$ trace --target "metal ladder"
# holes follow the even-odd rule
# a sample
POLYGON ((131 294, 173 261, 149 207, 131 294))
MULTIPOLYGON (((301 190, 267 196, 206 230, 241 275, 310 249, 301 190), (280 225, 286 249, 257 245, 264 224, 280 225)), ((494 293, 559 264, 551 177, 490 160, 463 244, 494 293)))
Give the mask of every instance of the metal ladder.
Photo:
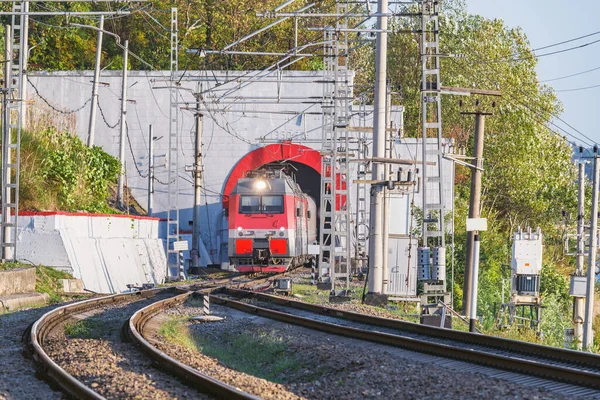
MULTIPOLYGON (((351 263, 352 259, 351 238, 352 231, 351 220, 349 165, 349 141, 350 105, 352 98, 352 92, 347 62, 348 44, 347 17, 337 18, 335 30, 326 31, 326 60, 324 104, 322 154, 321 199, 320 267, 319 272, 321 277, 326 275, 330 278, 331 290, 334 291, 339 280, 347 291, 351 277, 351 263)), ((348 5, 344 3, 336 3, 336 14, 341 15, 348 13, 348 5)))
MULTIPOLYGON (((356 184, 356 201, 355 230, 355 260, 360 267, 366 267, 368 249, 367 243, 369 232, 369 220, 368 197, 367 184, 359 181, 367 181, 367 176, 370 172, 369 168, 370 164, 367 160, 367 135, 366 130, 359 130, 357 137, 357 159, 358 159, 356 176, 359 182, 356 184)), ((358 124, 360 128, 366 128, 366 118, 367 114, 366 107, 366 103, 367 99, 365 93, 359 97, 358 124)))
POLYGON ((438 18, 439 4, 437 0, 421 2, 422 31, 421 37, 422 83, 421 91, 422 97, 422 184, 423 206, 423 247, 429 247, 428 237, 435 238, 435 246, 445 247, 444 231, 445 233, 444 218, 445 209, 443 198, 444 194, 442 168, 443 155, 441 105, 441 93, 439 39, 439 23, 438 18), (428 154, 438 156, 434 165, 427 165, 428 154), (434 140, 427 142, 431 131, 434 140), (433 145, 433 150, 427 149, 433 145))
MULTIPOLYGON (((7 50, 10 55, 9 65, 10 75, 4 77, 7 83, 8 90, 6 94, 5 112, 3 116, 2 169, 2 192, 1 209, 2 213, 1 226, 2 257, 3 261, 16 260, 17 254, 18 228, 19 181, 20 165, 20 146, 23 103, 22 94, 23 52, 20 50, 27 46, 26 42, 27 38, 23 34, 23 26, 27 24, 27 18, 23 15, 12 15, 11 22, 11 48, 7 50)), ((12 6, 13 13, 20 13, 28 10, 28 2, 23 3, 15 1, 12 6)))
POLYGON ((167 158, 168 182, 168 200, 167 223, 167 263, 168 275, 171 267, 179 269, 179 252, 173 248, 173 243, 179 240, 179 200, 178 196, 179 190, 178 165, 179 161, 178 138, 178 90, 174 87, 178 78, 178 35, 177 8, 171 8, 170 55, 170 90, 169 139, 167 158))

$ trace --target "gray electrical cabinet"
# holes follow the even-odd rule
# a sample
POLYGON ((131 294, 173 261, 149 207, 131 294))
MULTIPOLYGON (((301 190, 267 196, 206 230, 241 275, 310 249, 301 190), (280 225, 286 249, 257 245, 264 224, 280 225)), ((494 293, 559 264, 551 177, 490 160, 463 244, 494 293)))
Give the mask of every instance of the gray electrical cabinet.
POLYGON ((417 278, 417 253, 418 243, 417 239, 406 235, 390 235, 389 239, 388 258, 389 277, 388 278, 388 290, 387 294, 391 296, 412 297, 416 296, 417 278))

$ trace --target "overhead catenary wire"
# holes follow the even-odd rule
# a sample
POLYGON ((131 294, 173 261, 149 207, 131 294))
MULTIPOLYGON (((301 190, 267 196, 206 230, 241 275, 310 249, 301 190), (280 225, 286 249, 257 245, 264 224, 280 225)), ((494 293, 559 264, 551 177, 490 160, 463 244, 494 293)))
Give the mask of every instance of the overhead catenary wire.
POLYGON ((555 90, 555 92, 572 92, 586 90, 597 88, 599 88, 600 86, 600 84, 596 84, 598 85, 594 85, 583 87, 567 89, 563 89, 555 90))
POLYGON ((569 78, 582 75, 585 74, 599 70, 600 70, 600 66, 580 72, 568 75, 550 79, 542 80, 541 79, 540 83, 545 83, 560 80, 569 78))
POLYGON ((592 33, 581 36, 563 41, 545 46, 532 49, 532 51, 536 51, 543 50, 548 48, 557 46, 575 41, 582 39, 600 34, 600 30, 592 33))

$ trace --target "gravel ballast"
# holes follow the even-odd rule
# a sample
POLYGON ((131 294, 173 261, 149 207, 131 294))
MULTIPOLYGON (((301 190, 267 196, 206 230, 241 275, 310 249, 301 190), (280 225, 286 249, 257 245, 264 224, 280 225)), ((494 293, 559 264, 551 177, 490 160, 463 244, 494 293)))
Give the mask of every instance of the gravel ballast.
MULTIPOLYGON (((412 399, 437 398, 454 399, 463 398, 496 399, 516 398, 523 399, 566 399, 563 395, 550 392, 539 387, 521 385, 475 372, 458 371, 409 358, 410 352, 403 350, 323 333, 285 324, 240 312, 226 307, 212 305, 213 314, 225 317, 221 322, 194 322, 189 324, 190 332, 214 343, 225 343, 240 335, 252 336, 256 338, 276 338, 287 345, 289 355, 298 363, 278 376, 279 383, 274 383, 246 374, 236 373, 215 359, 173 344, 161 345, 161 350, 201 371, 250 393, 269 399, 343 399, 392 398, 412 399)), ((175 316, 202 314, 198 307, 179 307, 168 312, 175 316)), ((439 361, 436 357, 416 355, 439 361)), ((477 367, 470 369, 477 371, 477 367)))
POLYGON ((45 382, 35 376, 36 371, 34 361, 24 357, 24 344, 22 340, 23 335, 31 323, 39 318, 46 312, 58 306, 52 306, 36 309, 24 310, 0 315, 0 399, 40 399, 47 400, 63 398, 63 393, 54 390, 45 382))
POLYGON ((137 310, 159 300, 160 296, 151 299, 115 305, 105 309, 88 318, 91 328, 77 337, 65 336, 63 329, 56 329, 51 338, 47 339, 44 347, 50 358, 76 378, 108 399, 207 399, 212 398, 185 385, 173 377, 156 369, 149 358, 136 346, 121 340, 121 329, 126 320, 137 310))

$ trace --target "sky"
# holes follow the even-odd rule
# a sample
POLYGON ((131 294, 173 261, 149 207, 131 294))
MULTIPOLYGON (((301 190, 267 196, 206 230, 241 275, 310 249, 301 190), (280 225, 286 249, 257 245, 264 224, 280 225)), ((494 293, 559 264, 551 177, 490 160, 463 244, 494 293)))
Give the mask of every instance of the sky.
MULTIPOLYGON (((575 0, 568 2, 557 0, 467 0, 468 13, 478 14, 490 19, 502 19, 508 27, 521 27, 528 38, 533 49, 542 47, 600 31, 600 0, 575 0)), ((597 85, 598 87, 585 90, 561 92, 556 93, 563 105, 564 111, 561 117, 570 127, 558 119, 553 122, 575 137, 568 136, 555 127, 551 127, 572 141, 584 146, 600 142, 600 76, 600 42, 582 48, 554 55, 540 57, 537 69, 538 79, 542 81, 578 73, 598 67, 598 70, 569 78, 548 82, 556 91, 574 89, 597 85)), ((559 46, 537 51, 536 55, 568 48, 600 40, 600 33, 595 35, 559 46)))

